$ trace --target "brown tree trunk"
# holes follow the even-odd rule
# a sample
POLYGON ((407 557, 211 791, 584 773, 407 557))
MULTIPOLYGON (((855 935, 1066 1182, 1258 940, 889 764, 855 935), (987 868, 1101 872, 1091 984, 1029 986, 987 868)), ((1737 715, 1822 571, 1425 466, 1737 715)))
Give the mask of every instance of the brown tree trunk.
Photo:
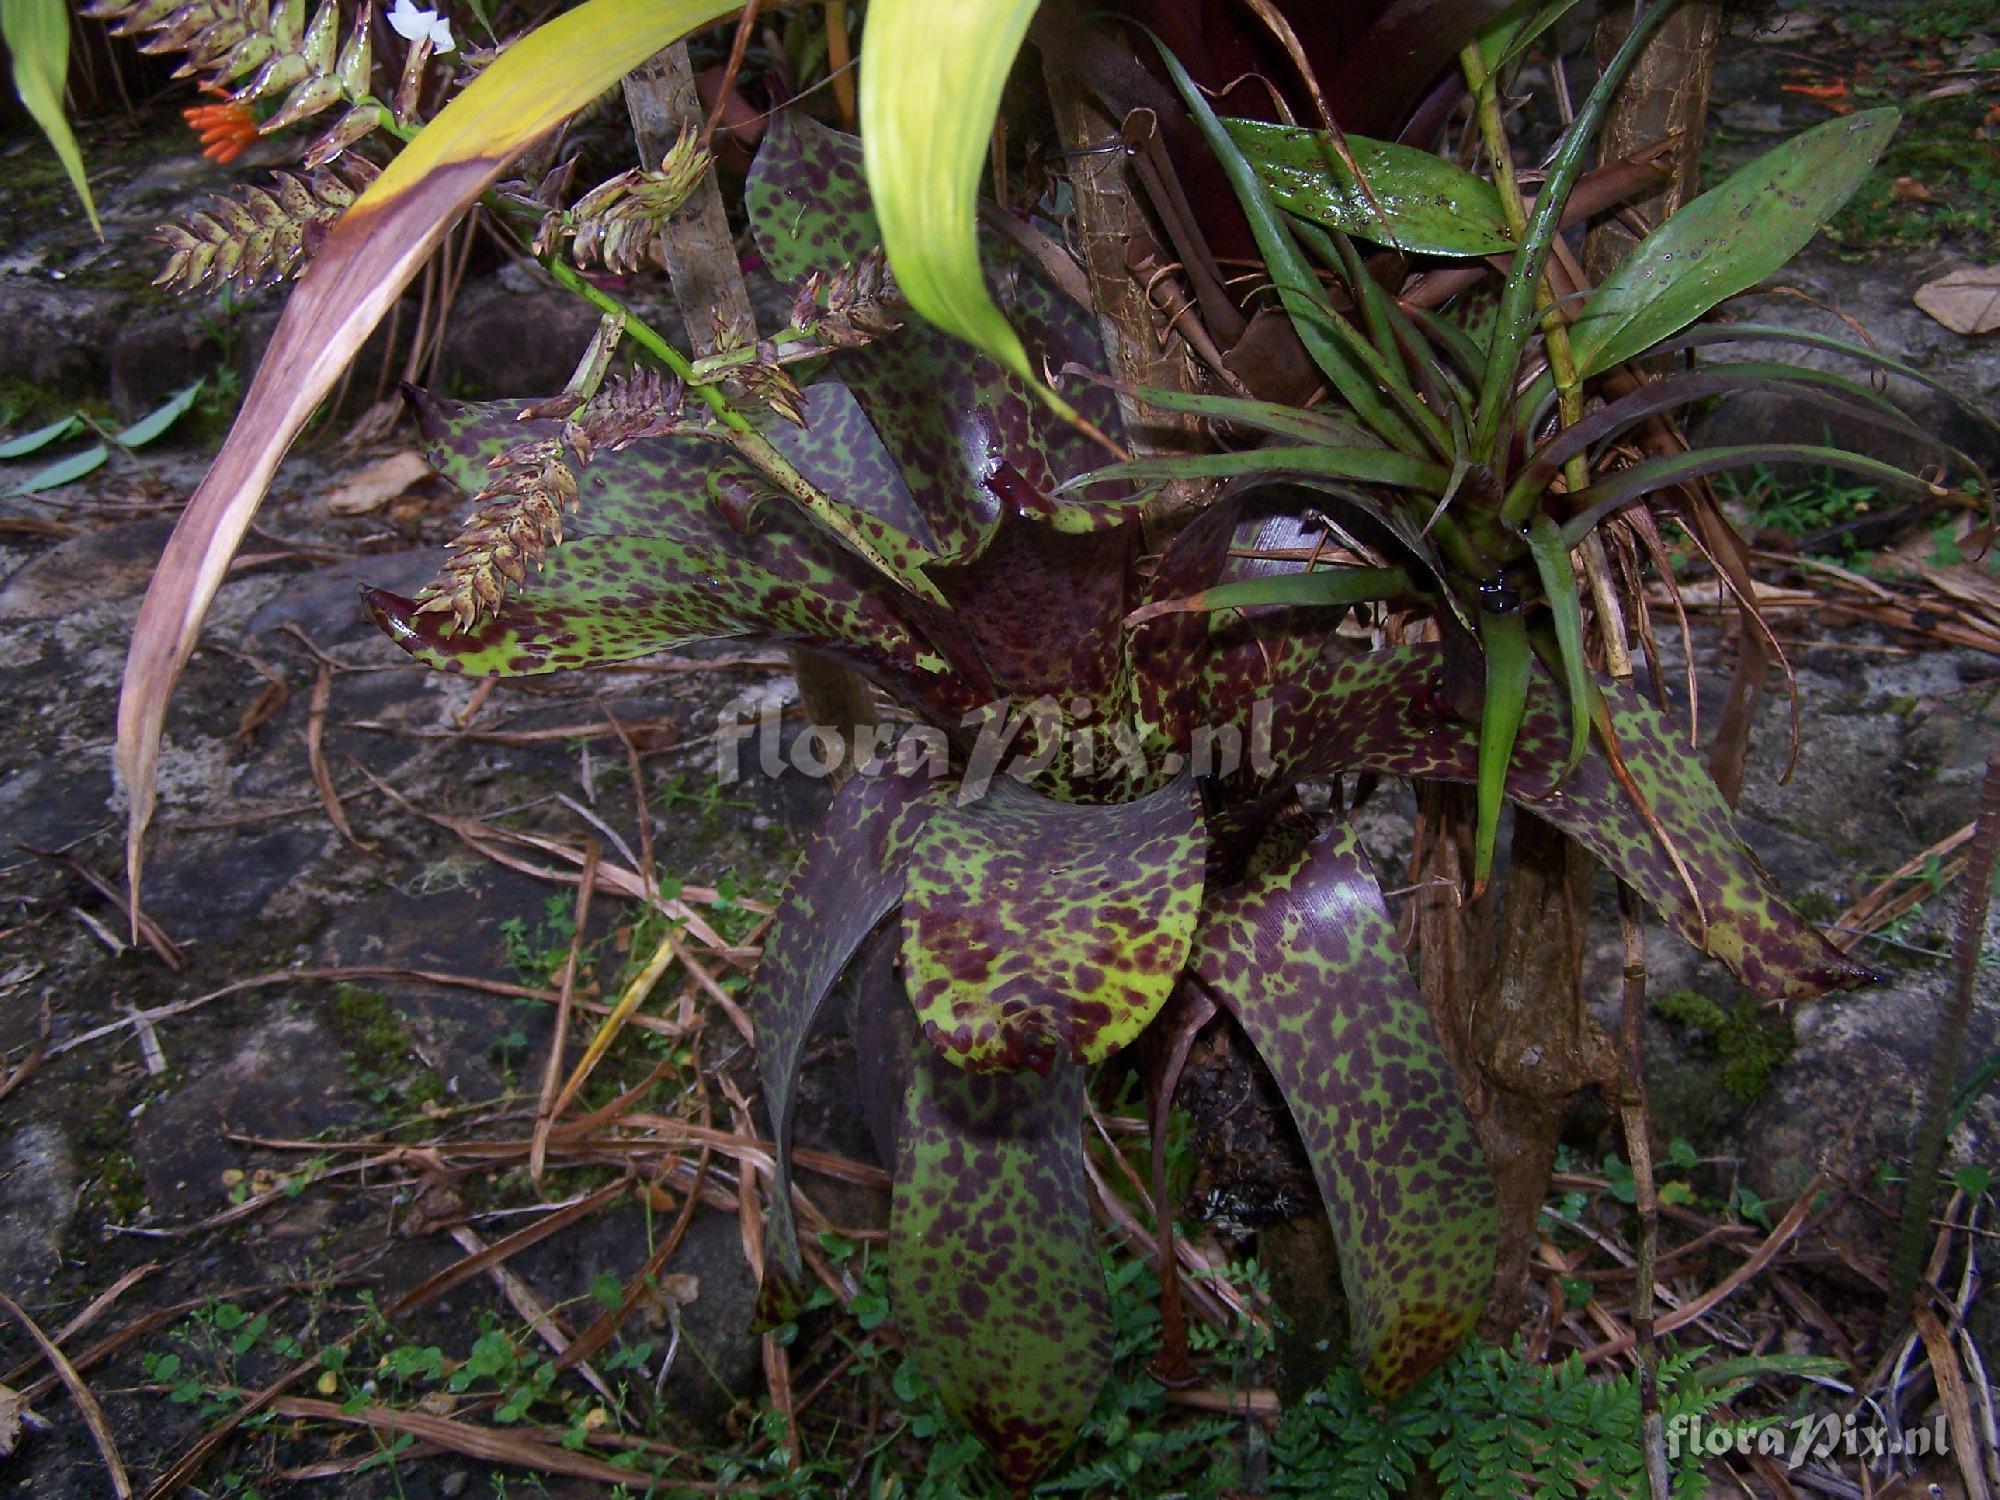
MULTIPOLYGON (((1720 0, 1687 0, 1642 52, 1614 103, 1600 141, 1599 162, 1612 162, 1663 139, 1679 136, 1674 175, 1660 193, 1633 203, 1633 212, 1652 229, 1698 192, 1700 155, 1721 21, 1720 0)), ((1585 245, 1584 268, 1593 282, 1601 282, 1630 252, 1637 239, 1628 227, 1612 217, 1591 232, 1585 245)), ((1608 61, 1631 27, 1628 7, 1614 5, 1599 20, 1593 46, 1600 65, 1608 61)))
MULTIPOLYGON (((663 242, 668 272, 691 351, 697 358, 715 353, 721 339, 755 340, 758 332, 718 186, 713 172, 705 174, 663 242)), ((701 128, 704 122, 685 43, 675 43, 650 59, 624 79, 624 93, 643 165, 655 169, 686 127, 701 128)), ((870 685, 856 671, 796 649, 788 654, 808 723, 834 730, 851 746, 853 729, 877 722, 870 685)), ((843 757, 840 776, 844 779, 851 757, 843 757)))

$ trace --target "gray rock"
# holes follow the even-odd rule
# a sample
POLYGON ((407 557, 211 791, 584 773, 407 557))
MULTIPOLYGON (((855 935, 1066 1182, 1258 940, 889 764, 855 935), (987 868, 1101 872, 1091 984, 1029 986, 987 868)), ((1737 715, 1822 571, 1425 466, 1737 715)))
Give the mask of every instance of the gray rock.
POLYGON ((27 1298, 60 1265, 62 1241, 77 1207, 77 1169, 71 1146, 59 1127, 46 1123, 35 1123, 16 1129, 0 1148, 0 1290, 18 1299, 27 1298))
POLYGON ((102 393, 106 367, 104 352, 123 312, 126 299, 119 293, 66 285, 33 275, 0 275, 0 327, 7 331, 0 343, 0 379, 21 381, 61 395, 83 397, 102 393))
POLYGON ((359 1121, 364 1113, 349 1093, 346 1060, 331 1030, 306 1016, 280 1015, 257 1026, 229 1053, 194 1062, 185 1080, 139 1114, 134 1123, 132 1151, 142 1173, 152 1213, 177 1218, 214 1212, 228 1206, 222 1173, 247 1165, 247 1151, 226 1138, 231 1133, 296 1139, 359 1121))
POLYGON ((0 623, 56 619, 76 610, 137 594, 146 587, 174 525, 168 520, 143 520, 80 533, 37 555, 0 584, 0 623))
POLYGON ((464 289, 451 308, 437 378, 438 386, 469 397, 490 398, 554 394, 563 388, 598 325, 599 315, 579 299, 550 284, 515 292, 497 280, 464 289))
MULTIPOLYGON (((1751 1187, 1765 1196, 1794 1197, 1822 1166, 1846 1181, 1865 1174, 1879 1161, 1906 1168, 1951 977, 1947 966, 1939 965, 1898 975, 1879 988, 1813 1002, 1796 1012, 1797 1051, 1743 1121, 1743 1172, 1751 1187)), ((2000 1152, 2000 1093, 1989 1088, 1971 1107, 1951 1141, 1948 1162, 1990 1164, 2000 1152)), ((1964 1054, 1956 1060, 1961 1076, 2000 1048, 2000 972, 1990 964, 1982 968, 1964 1054)), ((1893 1240, 1893 1225, 1874 1215, 1849 1210, 1832 1231, 1885 1255, 1893 1240)), ((2000 912, 1986 934, 1989 950, 2000 937, 2000 912)))
POLYGON ((175 835, 170 829, 146 866, 146 908, 175 938, 214 941, 235 935, 260 916, 267 904, 311 866, 334 833, 324 822, 315 817, 273 830, 256 826, 175 835))

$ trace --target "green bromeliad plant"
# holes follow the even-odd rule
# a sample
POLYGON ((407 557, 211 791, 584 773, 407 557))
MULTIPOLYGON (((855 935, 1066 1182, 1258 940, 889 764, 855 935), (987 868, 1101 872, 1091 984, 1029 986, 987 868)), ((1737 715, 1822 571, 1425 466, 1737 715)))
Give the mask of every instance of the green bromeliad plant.
MULTIPOLYGON (((791 109, 772 120, 744 195, 763 266, 797 288, 783 332, 694 364, 634 322, 646 360, 606 380, 600 363, 560 396, 478 405, 412 395, 435 464, 476 499, 441 578, 413 599, 369 590, 368 609, 405 650, 444 671, 501 676, 587 668, 702 639, 759 636, 860 670, 946 753, 859 766, 803 855, 765 945, 754 1018, 777 1151, 762 1315, 783 1322, 803 1298, 790 1189, 792 1108, 807 1037, 850 967, 876 1025, 912 1041, 896 1116, 888 1274, 896 1321, 947 1404, 1024 1486, 1068 1443, 1110 1369, 1111 1327, 1091 1220, 1081 1131, 1090 1070, 1156 1027, 1225 1011, 1270 1069, 1292 1112, 1333 1225, 1360 1382, 1377 1397, 1403 1393, 1461 1342, 1487 1298, 1497 1229, 1493 1190, 1466 1109, 1367 858, 1345 816, 1307 817, 1295 793, 1302 780, 1362 773, 1475 787, 1474 896, 1488 881, 1504 803, 1572 838, 1759 994, 1800 999, 1864 976, 1772 890, 1683 732, 1625 677, 1592 665, 1613 599, 1579 587, 1598 529, 1682 517, 1701 476, 1753 462, 1832 462, 1920 490, 1934 481, 1810 444, 1640 452, 1675 408, 1739 388, 1780 384, 1823 406, 1908 432, 1908 420, 1861 382, 1761 363, 1650 371, 1634 362, 1759 329, 1696 327, 1715 305, 1776 269, 1846 199, 1895 128, 1887 110, 1836 121, 1775 150, 1681 211, 1601 287, 1581 293, 1549 273, 1565 212, 1619 78, 1666 8, 1646 15, 1564 135, 1532 205, 1512 178, 1494 82, 1533 20, 1459 38, 1491 178, 1403 146, 1218 116, 1166 48, 1160 62, 1243 210, 1274 295, 1329 393, 1315 406, 1143 390, 1126 397, 1204 419, 1228 445, 1204 455, 1129 459, 1092 312, 976 228, 972 195, 999 86, 1032 4, 949 6, 968 39, 988 22, 1008 46, 934 53, 929 0, 876 0, 868 24, 859 140, 791 109), (1378 280, 1356 240, 1471 268, 1457 297, 1427 302, 1378 280), (1143 526, 1154 485, 1207 484, 1199 514, 1161 541, 1143 526), (897 93, 922 64, 945 83, 897 93)), ((181 526, 140 621, 121 724, 121 764, 134 795, 134 879, 167 691, 279 452, 445 225, 538 133, 671 38, 728 7, 594 0, 508 48, 387 167, 319 246, 236 430, 181 526)), ((566 209, 523 183, 495 203, 528 201, 560 230, 566 209)), ((557 278, 609 304, 551 250, 557 278)), ((1172 1068, 1154 1076, 1163 1120, 1172 1068)))

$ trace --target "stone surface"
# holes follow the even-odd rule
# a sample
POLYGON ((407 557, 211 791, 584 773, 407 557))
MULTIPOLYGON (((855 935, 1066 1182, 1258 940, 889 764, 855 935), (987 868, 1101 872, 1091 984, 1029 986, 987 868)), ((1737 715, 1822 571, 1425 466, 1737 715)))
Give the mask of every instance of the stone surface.
POLYGON ((175 1060, 186 1073, 185 1081, 148 1105, 134 1120, 132 1152, 143 1178, 150 1214, 168 1221, 218 1212, 230 1205, 224 1173, 252 1165, 250 1150, 227 1139, 230 1134, 297 1139, 357 1122, 364 1113, 351 1096, 347 1058, 332 1030, 299 1009, 260 1022, 226 1051, 175 1060))
MULTIPOLYGON (((1754 1189, 1767 1196, 1791 1198, 1824 1166, 1839 1180, 1861 1179, 1879 1161, 1903 1170, 1910 1158, 1911 1136, 1928 1080, 1943 1008, 1951 987, 1949 968, 1941 963, 1899 966, 1884 986, 1802 1006, 1794 1019, 1798 1049, 1741 1124, 1743 1175, 1754 1189)), ((1963 1123, 1951 1138, 1947 1172, 1952 1163, 1990 1165, 2000 1158, 2000 1094, 1990 1087, 1970 1105, 1963 1123)), ((1959 1078, 2000 1050, 2000 971, 1983 965, 1964 1049, 1952 1062, 1959 1078)), ((1833 1230, 1886 1257, 1893 1242, 1893 1223, 1857 1210, 1843 1213, 1833 1230)), ((1996 913, 1986 932, 1989 952, 2000 942, 2000 913, 1996 913)))
POLYGON ((63 1131, 54 1124, 40 1122, 21 1126, 0 1140, 0 1290, 22 1301, 39 1302, 39 1285, 60 1266, 63 1238, 76 1210, 78 1176, 73 1151, 63 1131))
POLYGON ((438 387, 473 399, 553 394, 562 390, 597 327, 599 315, 576 297, 552 285, 531 284, 519 291, 500 280, 466 287, 452 306, 436 381, 438 387))
POLYGON ((52 547, 6 577, 0 585, 0 623, 59 618, 85 604, 94 604, 142 593, 174 527, 169 520, 143 520, 83 532, 52 547))

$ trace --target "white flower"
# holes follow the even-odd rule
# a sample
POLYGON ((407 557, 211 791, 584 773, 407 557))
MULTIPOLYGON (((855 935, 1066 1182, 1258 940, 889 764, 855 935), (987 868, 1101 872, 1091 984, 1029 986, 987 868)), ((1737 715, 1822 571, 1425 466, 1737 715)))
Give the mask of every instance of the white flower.
POLYGON ((440 54, 453 52, 455 45, 448 20, 440 18, 435 11, 420 8, 410 0, 397 0, 387 16, 391 28, 408 41, 417 42, 428 38, 434 51, 440 54))

